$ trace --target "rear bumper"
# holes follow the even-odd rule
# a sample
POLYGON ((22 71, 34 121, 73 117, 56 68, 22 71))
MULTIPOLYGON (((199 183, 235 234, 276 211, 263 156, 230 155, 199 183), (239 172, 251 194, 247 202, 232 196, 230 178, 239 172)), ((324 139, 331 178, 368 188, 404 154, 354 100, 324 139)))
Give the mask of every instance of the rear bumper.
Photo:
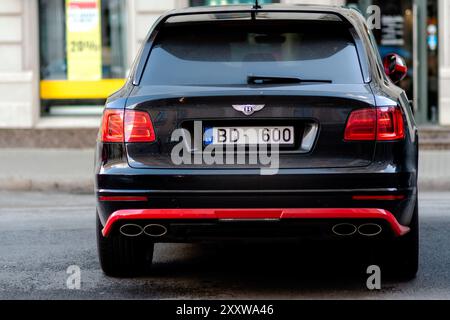
POLYGON ((400 224, 391 212, 382 209, 362 208, 300 208, 278 209, 236 209, 151 209, 119 210, 110 215, 106 222, 102 232, 105 237, 109 236, 117 227, 122 226, 128 223, 143 224, 160 223, 166 226, 179 222, 183 222, 186 226, 199 221, 218 222, 222 221, 233 222, 284 222, 288 221, 303 222, 311 222, 309 221, 321 222, 325 225, 330 222, 337 223, 358 223, 379 222, 388 227, 393 235, 398 237, 407 234, 410 229, 400 224))
POLYGON ((180 220, 187 219, 196 222, 205 219, 209 221, 223 219, 223 214, 231 214, 230 219, 262 219, 297 220, 318 218, 322 220, 335 218, 342 219, 354 219, 363 218, 391 220, 395 219, 399 225, 410 226, 416 202, 416 192, 411 190, 372 189, 374 190, 311 190, 278 192, 272 191, 230 191, 214 192, 214 190, 198 192, 189 191, 179 192, 164 192, 128 190, 98 190, 97 195, 97 208, 100 219, 104 226, 119 218, 127 219, 130 215, 138 219, 165 219, 180 220))
MULTIPOLYGON (((107 234, 114 231, 116 226, 123 222, 137 220, 142 223, 162 220, 167 225, 175 225, 181 235, 169 240, 190 240, 189 231, 196 232, 204 226, 212 229, 207 233, 214 238, 216 230, 239 228, 239 223, 234 223, 232 228, 222 222, 227 219, 236 220, 242 219, 251 220, 256 223, 244 224, 248 231, 261 230, 267 227, 269 232, 281 226, 288 228, 295 224, 301 226, 303 231, 308 232, 307 228, 302 227, 311 222, 325 231, 331 223, 342 221, 364 220, 369 223, 376 220, 387 224, 385 229, 390 229, 395 236, 402 236, 411 222, 416 202, 417 192, 415 171, 405 171, 403 167, 381 162, 376 162, 365 168, 294 169, 281 169, 276 176, 262 176, 255 170, 214 170, 206 169, 184 170, 140 169, 130 168, 127 163, 119 161, 113 164, 99 167, 96 176, 96 190, 98 214, 107 234), (259 222, 267 218, 272 222, 261 226, 259 222), (228 218, 223 218, 224 213, 232 215, 228 218)), ((293 230, 292 234, 298 234, 300 230, 293 230)), ((283 236, 284 231, 278 233, 283 236)))

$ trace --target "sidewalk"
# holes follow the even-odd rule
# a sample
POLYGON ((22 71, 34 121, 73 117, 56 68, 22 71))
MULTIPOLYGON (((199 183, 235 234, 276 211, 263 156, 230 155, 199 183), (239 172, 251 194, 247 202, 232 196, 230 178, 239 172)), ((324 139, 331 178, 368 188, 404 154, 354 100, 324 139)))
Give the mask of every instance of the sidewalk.
POLYGON ((54 191, 84 193, 88 193, 93 192, 94 154, 94 149, 0 149, 0 190, 21 190, 54 191))
MULTIPOLYGON (((0 149, 0 190, 26 190, 72 192, 77 193, 93 193, 94 149, 0 149)), ((422 150, 420 164, 420 186, 422 190, 450 190, 450 150, 422 150)))

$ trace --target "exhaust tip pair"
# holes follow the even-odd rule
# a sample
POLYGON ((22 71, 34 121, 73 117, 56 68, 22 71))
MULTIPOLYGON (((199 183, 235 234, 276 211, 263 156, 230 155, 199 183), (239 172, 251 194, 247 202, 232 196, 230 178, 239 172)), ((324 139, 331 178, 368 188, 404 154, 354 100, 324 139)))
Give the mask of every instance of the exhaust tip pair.
POLYGON ((143 235, 143 234, 152 237, 161 237, 167 234, 168 230, 167 229, 164 225, 156 224, 149 224, 143 227, 139 225, 135 224, 126 224, 121 226, 119 230, 122 235, 128 237, 137 237, 143 235))
POLYGON ((364 224, 357 226, 353 224, 347 223, 340 223, 342 224, 337 224, 333 226, 332 231, 335 235, 342 237, 348 237, 357 234, 367 237, 373 237, 377 236, 382 233, 383 229, 381 225, 373 223, 364 224))

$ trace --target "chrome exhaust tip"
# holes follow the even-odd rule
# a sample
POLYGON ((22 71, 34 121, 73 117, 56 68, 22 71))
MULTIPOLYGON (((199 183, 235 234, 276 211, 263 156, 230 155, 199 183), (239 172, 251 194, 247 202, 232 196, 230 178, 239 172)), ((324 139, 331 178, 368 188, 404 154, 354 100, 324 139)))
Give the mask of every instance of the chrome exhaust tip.
POLYGON ((346 237, 351 236, 357 233, 357 228, 355 225, 347 223, 340 223, 342 224, 337 224, 333 226, 332 231, 335 235, 343 237, 346 237))
POLYGON ((136 224, 124 224, 126 225, 122 225, 119 230, 122 235, 129 237, 137 237, 141 235, 144 231, 142 227, 136 224))
POLYGON ((167 229, 164 225, 156 224, 148 224, 150 225, 146 225, 143 230, 144 234, 145 234, 152 237, 161 237, 167 234, 167 229))
POLYGON ((381 226, 377 224, 371 223, 369 224, 364 224, 360 226, 359 225, 358 232, 359 234, 368 237, 374 237, 382 233, 383 230, 381 226))

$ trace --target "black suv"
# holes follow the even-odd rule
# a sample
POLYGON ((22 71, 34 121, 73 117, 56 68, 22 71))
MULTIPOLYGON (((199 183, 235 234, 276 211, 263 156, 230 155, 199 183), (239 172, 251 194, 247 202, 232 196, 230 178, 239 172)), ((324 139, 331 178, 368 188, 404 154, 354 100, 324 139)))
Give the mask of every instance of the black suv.
POLYGON ((387 265, 406 277, 414 277, 418 267, 418 216, 417 193, 418 135, 410 103, 404 91, 394 84, 406 77, 407 69, 401 57, 391 53, 381 61, 375 42, 361 15, 356 10, 333 7, 268 5, 263 7, 239 6, 193 8, 169 12, 161 17, 151 29, 124 87, 109 98, 105 108, 97 145, 96 168, 97 231, 100 261, 105 274, 124 275, 145 270, 151 264, 154 244, 160 242, 233 241, 301 241, 314 239, 375 244, 387 265))

